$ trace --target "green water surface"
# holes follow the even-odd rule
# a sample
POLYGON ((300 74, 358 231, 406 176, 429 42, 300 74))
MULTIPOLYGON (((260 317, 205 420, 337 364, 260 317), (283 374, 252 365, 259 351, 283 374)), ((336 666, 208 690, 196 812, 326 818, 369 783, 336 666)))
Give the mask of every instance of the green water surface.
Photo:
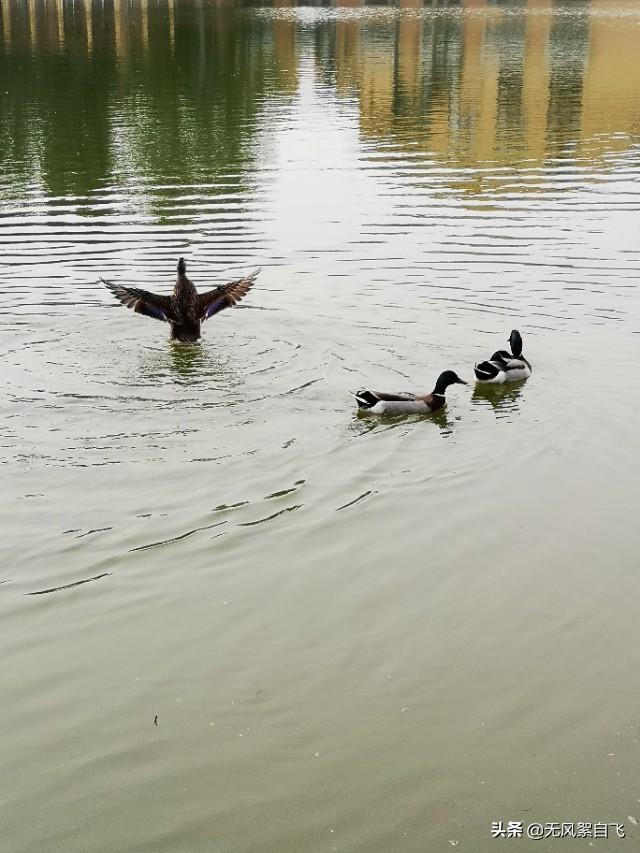
POLYGON ((0 0, 0 720, 0 850, 4 853, 419 853, 632 849, 640 837, 638 558, 640 295, 640 4, 626 0, 314 4, 146 0, 0 0), (240 306, 207 321, 198 346, 173 345, 166 325, 126 310, 100 285, 99 277, 168 294, 181 255, 196 286, 205 289, 261 267, 256 285, 240 306), (447 407, 433 418, 358 417, 349 390, 429 391, 447 367, 472 383, 449 389, 447 407), (492 391, 473 386, 473 364, 506 346, 510 329, 519 328, 534 373, 527 382, 492 391), (492 821, 623 823, 628 838, 492 839, 492 821))

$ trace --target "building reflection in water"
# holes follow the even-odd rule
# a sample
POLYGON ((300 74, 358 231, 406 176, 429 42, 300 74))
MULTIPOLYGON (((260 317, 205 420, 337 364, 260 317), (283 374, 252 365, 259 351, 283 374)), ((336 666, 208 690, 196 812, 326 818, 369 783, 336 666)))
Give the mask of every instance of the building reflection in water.
POLYGON ((450 4, 423 4, 417 0, 399 0, 398 7, 404 11, 382 22, 373 15, 345 16, 335 20, 335 76, 338 93, 358 93, 362 134, 374 138, 387 138, 402 146, 420 147, 459 166, 472 166, 483 161, 539 164, 574 140, 595 154, 610 150, 608 137, 617 132, 637 139, 640 132, 640 64, 637 60, 637 27, 640 22, 640 11, 631 0, 584 0, 557 14, 552 0, 527 0, 506 5, 480 0, 464 0, 455 8, 450 4), (639 19, 635 24, 617 25, 607 13, 619 9, 639 19), (425 9, 436 5, 447 9, 431 16, 425 9))
POLYGON ((128 125, 127 144, 138 148, 128 159, 144 169, 159 141, 188 178, 189 162, 229 150, 237 153, 253 129, 261 98, 292 95, 299 89, 302 61, 345 98, 356 99, 362 138, 424 152, 458 170, 458 188, 471 193, 482 190, 481 173, 469 174, 480 163, 542 165, 572 144, 586 157, 599 157, 640 139, 640 62, 636 59, 640 10, 635 0, 578 0, 560 12, 553 0, 513 0, 508 4, 491 0, 399 0, 396 4, 368 6, 361 0, 342 0, 341 11, 327 16, 327 3, 302 13, 294 0, 276 0, 257 14, 247 12, 247 3, 217 0, 0 0, 0 72, 7 95, 0 121, 0 163, 12 153, 45 175, 54 170, 55 151, 32 150, 38 139, 49 139, 70 122, 77 102, 84 104, 78 143, 100 152, 89 182, 108 172, 116 155, 109 148, 114 125, 128 125), (167 142, 186 131, 193 136, 193 149, 167 142))

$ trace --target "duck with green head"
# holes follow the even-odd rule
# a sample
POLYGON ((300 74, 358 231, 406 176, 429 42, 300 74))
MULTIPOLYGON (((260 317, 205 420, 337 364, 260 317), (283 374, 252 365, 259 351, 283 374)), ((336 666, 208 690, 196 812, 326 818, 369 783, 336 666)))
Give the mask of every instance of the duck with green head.
POLYGON ((518 330, 512 330, 509 339, 511 352, 503 350, 495 352, 490 359, 476 364, 474 370, 477 381, 489 384, 502 384, 506 382, 515 381, 528 378, 532 372, 531 363, 522 355, 522 338, 518 330))
POLYGON ((428 414, 436 411, 445 405, 445 391, 451 384, 468 384, 452 370, 447 370, 440 374, 433 391, 429 394, 392 393, 364 390, 352 394, 356 400, 359 409, 374 414, 428 414))

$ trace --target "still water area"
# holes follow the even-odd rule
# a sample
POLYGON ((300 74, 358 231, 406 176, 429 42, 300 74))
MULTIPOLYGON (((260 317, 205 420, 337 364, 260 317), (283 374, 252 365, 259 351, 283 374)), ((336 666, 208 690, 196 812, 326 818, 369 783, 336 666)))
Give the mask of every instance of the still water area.
POLYGON ((640 400, 640 4, 626 0, 538 0, 316 4, 220 2, 204 0, 0 0, 0 495, 3 523, 0 550, 1 853, 405 853, 588 850, 630 850, 640 837, 640 738, 638 509, 640 400), (124 309, 98 278, 169 294, 180 255, 201 290, 261 268, 255 286, 239 306, 208 320, 196 346, 174 345, 167 326, 124 309), (471 383, 449 388, 446 407, 432 417, 359 416, 349 390, 430 391, 445 368, 471 383), (497 390, 474 386, 473 364, 506 347, 511 329, 520 329, 533 375, 497 390), (624 824, 627 840, 582 838, 492 838, 492 822, 624 824))

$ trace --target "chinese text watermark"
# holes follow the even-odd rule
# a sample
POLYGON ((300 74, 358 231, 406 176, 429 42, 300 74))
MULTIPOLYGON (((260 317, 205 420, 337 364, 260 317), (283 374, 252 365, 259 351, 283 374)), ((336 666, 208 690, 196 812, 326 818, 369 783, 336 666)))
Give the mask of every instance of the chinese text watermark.
POLYGON ((625 838, 624 824, 608 822, 552 822, 542 823, 538 822, 526 823, 519 821, 507 820, 509 821, 493 821, 491 827, 491 838, 519 838, 524 837, 535 840, 550 838, 625 838))

